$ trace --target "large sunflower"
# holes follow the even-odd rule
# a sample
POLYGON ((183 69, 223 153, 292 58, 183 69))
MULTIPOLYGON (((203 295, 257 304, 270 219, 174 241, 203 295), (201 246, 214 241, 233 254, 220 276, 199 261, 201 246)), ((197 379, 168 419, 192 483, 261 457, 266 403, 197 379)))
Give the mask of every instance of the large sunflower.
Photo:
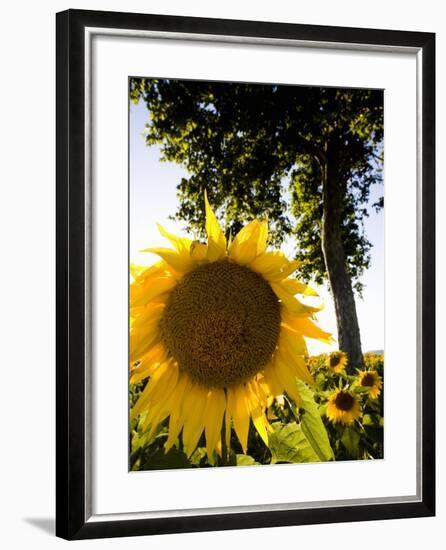
POLYGON ((356 397, 351 392, 346 389, 341 389, 333 391, 328 400, 326 412, 328 418, 334 423, 340 423, 346 425, 350 425, 361 416, 361 407, 356 397))
POLYGON ((231 427, 235 430, 242 448, 246 453, 250 419, 266 445, 270 428, 265 411, 274 398, 286 393, 299 404, 296 377, 311 385, 313 381, 306 365, 307 350, 304 336, 330 342, 331 336, 316 326, 312 319, 317 309, 303 304, 295 295, 315 295, 314 291, 290 276, 297 268, 299 262, 288 260, 281 251, 266 251, 268 234, 267 222, 255 220, 245 226, 228 244, 205 195, 207 244, 171 235, 159 226, 160 233, 169 240, 173 248, 146 249, 162 259, 150 268, 132 268, 134 279, 130 288, 130 384, 150 378, 131 412, 132 419, 138 417, 142 430, 148 430, 149 440, 162 421, 169 417, 166 450, 172 447, 181 433, 185 452, 191 456, 204 430, 208 455, 219 453, 229 445, 231 427))
POLYGON ((362 387, 368 388, 368 392, 367 392, 371 399, 376 399, 380 395, 382 386, 382 379, 378 373, 374 370, 367 370, 359 372, 359 382, 362 387))

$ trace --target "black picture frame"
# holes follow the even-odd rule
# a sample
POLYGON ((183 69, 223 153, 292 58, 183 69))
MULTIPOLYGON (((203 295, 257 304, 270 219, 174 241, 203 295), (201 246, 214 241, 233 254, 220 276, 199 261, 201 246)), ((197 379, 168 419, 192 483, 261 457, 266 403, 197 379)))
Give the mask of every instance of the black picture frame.
POLYGON ((435 181, 435 35, 430 33, 334 27, 249 21, 226 20, 127 13, 69 10, 57 14, 56 19, 56 176, 57 180, 56 215, 56 246, 57 252, 56 303, 56 535, 69 540, 79 539, 280 526, 432 516, 435 512, 435 181), (99 521, 89 522, 86 512, 86 469, 85 464, 86 442, 85 414, 86 395, 85 348, 86 326, 85 232, 86 226, 85 197, 85 49, 84 34, 86 27, 161 31, 215 35, 296 40, 335 44, 406 47, 415 48, 421 53, 422 73, 419 135, 423 144, 420 158, 421 230, 419 237, 419 253, 421 257, 421 291, 419 312, 421 359, 421 493, 418 502, 374 503, 358 506, 331 506, 308 509, 295 509, 206 515, 99 521))

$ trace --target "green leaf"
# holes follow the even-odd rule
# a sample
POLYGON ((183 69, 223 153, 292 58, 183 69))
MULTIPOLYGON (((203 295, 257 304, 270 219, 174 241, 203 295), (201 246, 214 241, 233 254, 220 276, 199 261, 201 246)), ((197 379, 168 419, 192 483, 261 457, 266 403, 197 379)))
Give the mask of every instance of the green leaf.
POLYGON ((349 453, 353 456, 358 456, 359 447, 358 449, 360 439, 360 435, 355 429, 350 427, 346 427, 342 436, 341 440, 343 444, 349 453))
POLYGON ((365 414, 362 418, 362 422, 363 426, 368 427, 382 428, 384 424, 384 420, 381 415, 374 413, 376 414, 365 414))
POLYGON ((133 432, 132 443, 132 452, 136 452, 137 450, 145 447, 148 443, 148 436, 147 438, 148 433, 140 433, 135 431, 133 432))
POLYGON ((255 461, 254 458, 248 455, 241 454, 237 454, 236 457, 236 462, 237 466, 242 466, 259 465, 260 463, 255 461))
POLYGON ((366 394, 369 392, 370 387, 368 386, 363 386, 355 385, 350 388, 350 391, 355 394, 361 395, 366 394))
POLYGON ((294 422, 288 424, 276 423, 272 425, 274 432, 270 434, 269 445, 272 456, 271 463, 291 463, 314 462, 321 461, 315 452, 302 431, 301 426, 294 422))
POLYGON ((175 448, 171 448, 166 454, 163 449, 159 449, 145 460, 141 468, 143 470, 173 469, 188 468, 192 467, 192 466, 185 453, 175 448))
POLYGON ((202 463, 207 455, 206 448, 202 447, 197 447, 197 448, 194 452, 190 458, 190 461, 193 465, 198 466, 202 465, 202 463))
POLYGON ((129 469, 132 470, 137 469, 135 466, 137 462, 140 457, 141 453, 141 449, 138 449, 138 450, 130 455, 129 462, 129 469))
POLYGON ((334 459, 334 454, 329 441, 328 435, 320 414, 318 406, 314 400, 313 393, 305 383, 297 379, 298 390, 303 403, 300 407, 304 409, 301 420, 302 430, 313 449, 321 461, 328 461, 334 459))

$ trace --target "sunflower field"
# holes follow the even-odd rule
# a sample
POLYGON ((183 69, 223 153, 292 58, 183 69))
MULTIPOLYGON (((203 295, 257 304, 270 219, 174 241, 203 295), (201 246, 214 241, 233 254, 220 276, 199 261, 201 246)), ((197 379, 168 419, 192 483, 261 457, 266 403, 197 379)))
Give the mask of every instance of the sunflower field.
MULTIPOLYGON (((297 379, 301 401, 298 406, 286 393, 278 399, 272 400, 267 410, 267 417, 271 428, 267 445, 251 423, 249 430, 246 453, 242 448, 234 429, 230 430, 229 442, 225 460, 215 452, 212 456, 207 452, 204 432, 192 454, 185 451, 181 432, 170 449, 166 452, 169 424, 167 419, 158 426, 155 434, 143 429, 143 422, 138 418, 131 419, 129 445, 129 468, 134 471, 143 470, 224 466, 241 466, 266 464, 378 459, 384 456, 383 438, 384 426, 383 410, 384 396, 383 378, 384 354, 366 353, 364 357, 365 369, 351 374, 346 372, 347 360, 340 351, 308 358, 308 367, 314 379, 313 387, 297 379)), ((147 380, 130 385, 130 408, 134 406, 147 384, 147 380)))
POLYGON ((204 193, 206 243, 171 234, 158 224, 160 235, 170 243, 171 248, 150 248, 142 250, 160 257, 151 267, 131 265, 129 314, 130 330, 130 470, 311 462, 353 459, 375 459, 383 456, 382 443, 383 420, 382 409, 382 361, 369 355, 359 371, 342 349, 309 360, 306 338, 333 345, 333 336, 318 326, 316 315, 324 306, 307 301, 318 297, 317 292, 293 276, 300 262, 288 259, 282 251, 268 249, 268 219, 253 219, 234 236, 226 237, 204 193))

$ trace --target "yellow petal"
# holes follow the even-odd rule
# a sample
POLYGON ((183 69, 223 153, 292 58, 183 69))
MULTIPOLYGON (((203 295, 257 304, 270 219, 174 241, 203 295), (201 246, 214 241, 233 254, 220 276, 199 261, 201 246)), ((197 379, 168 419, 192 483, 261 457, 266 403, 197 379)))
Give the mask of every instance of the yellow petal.
POLYGON ((132 419, 140 414, 150 401, 156 402, 158 398, 164 400, 170 392, 170 389, 174 387, 178 378, 178 369, 177 365, 171 362, 165 362, 158 367, 151 378, 138 399, 131 412, 132 419))
POLYGON ((223 440, 219 439, 216 444, 215 448, 214 449, 217 455, 222 456, 222 441, 223 440))
POLYGON ((295 402, 296 404, 300 405, 302 404, 302 400, 299 393, 296 381, 296 376, 289 364, 285 361, 278 355, 276 355, 274 364, 277 377, 281 380, 285 390, 288 394, 295 402))
POLYGON ((189 456, 194 452, 204 428, 205 417, 204 416, 207 398, 207 391, 194 383, 185 397, 183 411, 184 424, 183 433, 183 442, 186 454, 189 456))
POLYGON ((148 248, 141 251, 155 254, 159 256, 169 265, 179 273, 186 273, 190 271, 194 267, 194 263, 188 251, 184 251, 180 252, 170 249, 166 248, 148 248))
POLYGON ((233 421, 236 433, 245 454, 247 451, 247 442, 249 430, 249 411, 247 403, 244 385, 239 385, 234 388, 228 388, 228 405, 233 421))
POLYGON ((205 415, 205 423, 206 445, 208 456, 211 456, 220 438, 223 417, 226 407, 226 399, 224 391, 220 389, 213 389, 208 392, 205 415))
POLYGON ((308 286, 301 282, 296 279, 291 279, 289 278, 282 281, 281 284, 282 288, 292 295, 297 294, 301 294, 307 296, 318 296, 317 292, 308 286))
POLYGON ((208 248, 207 245, 198 241, 193 241, 190 248, 190 253, 191 257, 196 263, 203 262, 207 259, 208 248))
POLYGON ((212 262, 214 262, 225 257, 226 253, 226 240, 216 217, 209 204, 206 191, 205 193, 205 202, 206 224, 205 224, 208 240, 207 259, 212 262))
POLYGON ((307 346, 304 337, 299 333, 294 330, 287 325, 282 324, 280 333, 279 342, 279 349, 283 346, 287 347, 293 355, 308 356, 307 346))
POLYGON ((164 406, 164 402, 158 402, 146 408, 146 414, 142 418, 140 422, 140 428, 142 432, 145 432, 149 426, 152 426, 146 438, 150 441, 157 428, 159 424, 168 414, 164 406))
POLYGON ((144 325, 147 319, 149 323, 155 314, 155 310, 164 311, 165 306, 167 302, 168 297, 168 293, 164 293, 154 299, 154 300, 143 306, 131 307, 130 310, 129 320, 130 322, 130 330, 140 330, 144 325))
POLYGON ((135 384, 152 375, 157 366, 163 362, 164 362, 167 357, 167 351, 163 343, 159 342, 146 353, 142 358, 138 366, 132 370, 130 378, 130 384, 135 384))
POLYGON ((277 376, 273 362, 272 362, 264 369, 264 376, 265 380, 268 385, 273 396, 277 396, 283 394, 284 386, 280 380, 277 376))
POLYGON ((320 340, 327 343, 332 343, 333 340, 332 335, 320 329, 316 324, 306 317, 289 315, 283 315, 283 320, 289 328, 301 334, 306 337, 320 340))
POLYGON ((226 406, 225 417, 225 437, 226 445, 228 450, 230 449, 231 439, 231 417, 230 412, 228 406, 226 406))
POLYGON ((271 287, 276 295, 281 301, 288 311, 296 315, 308 316, 315 312, 320 310, 320 308, 315 308, 311 306, 308 306, 302 303, 291 294, 286 291, 283 287, 283 284, 280 282, 271 282, 271 287))
POLYGON ((283 252, 277 251, 272 251, 268 252, 265 252, 256 257, 249 263, 249 267, 255 271, 263 275, 263 277, 269 281, 280 281, 286 278, 297 269, 300 264, 300 261, 290 260, 287 259, 283 252))
POLYGON ((252 381, 251 383, 254 387, 256 393, 263 407, 265 408, 270 405, 272 397, 270 391, 268 384, 267 384, 263 375, 258 375, 256 380, 252 381))
POLYGON ((161 336, 160 332, 158 328, 159 324, 158 322, 150 324, 150 330, 144 338, 140 338, 138 334, 132 333, 130 336, 130 349, 129 358, 131 363, 138 361, 141 357, 147 353, 152 346, 156 344, 160 340, 161 336))
POLYGON ((301 355, 295 355, 286 347, 281 347, 278 351, 276 355, 276 359, 286 364, 288 370, 294 378, 296 376, 310 385, 314 387, 314 381, 312 376, 307 366, 306 361, 301 355))
POLYGON ((135 280, 147 269, 146 266, 140 266, 133 263, 130 263, 129 268, 132 283, 135 280))
POLYGON ((133 320, 132 326, 136 330, 142 329, 147 322, 149 323, 156 318, 160 319, 164 311, 167 300, 167 295, 162 295, 145 305, 131 308, 130 314, 133 320))
POLYGON ((157 224, 158 229, 161 235, 165 237, 175 248, 179 253, 186 251, 188 254, 192 243, 191 239, 177 236, 168 232, 159 224, 157 224))
POLYGON ((136 286, 144 283, 147 279, 160 276, 165 274, 165 263, 161 261, 149 267, 146 267, 140 272, 139 267, 134 264, 130 264, 133 268, 131 266, 131 273, 135 278, 134 285, 136 286))
POLYGON ((143 318, 144 323, 138 320, 138 323, 133 323, 130 334, 130 360, 135 361, 145 354, 148 350, 158 338, 159 332, 159 325, 162 315, 164 309, 160 309, 152 311, 150 316, 148 315, 143 318))
POLYGON ((187 395, 191 385, 191 381, 187 375, 182 374, 180 377, 174 392, 174 397, 169 422, 168 438, 165 445, 166 452, 172 447, 176 440, 184 424, 183 413, 182 415, 183 410, 185 395, 187 395))
POLYGON ((262 439, 267 446, 268 444, 268 428, 269 424, 267 420, 260 400, 255 390, 256 386, 253 384, 247 384, 247 389, 249 408, 251 418, 256 429, 262 439))
MULTIPOLYGON (((163 421, 167 416, 171 415, 177 404, 181 403, 186 383, 185 385, 184 377, 180 376, 173 379, 166 393, 166 399, 159 399, 155 402, 150 402, 150 407, 141 427, 142 427, 143 432, 150 423, 152 425, 151 430, 148 435, 148 439, 150 440, 151 436, 155 431, 159 423, 163 421)), ((174 439, 175 440, 178 434, 177 434, 174 439)))
POLYGON ((254 220, 241 229, 232 242, 229 252, 230 257, 240 264, 248 264, 254 260, 259 255, 265 252, 268 235, 267 220, 260 221, 254 220))
POLYGON ((173 276, 159 275, 158 276, 149 278, 142 283, 137 285, 133 283, 130 288, 130 307, 132 308, 142 306, 148 304, 150 301, 175 287, 177 283, 176 279, 173 276))

